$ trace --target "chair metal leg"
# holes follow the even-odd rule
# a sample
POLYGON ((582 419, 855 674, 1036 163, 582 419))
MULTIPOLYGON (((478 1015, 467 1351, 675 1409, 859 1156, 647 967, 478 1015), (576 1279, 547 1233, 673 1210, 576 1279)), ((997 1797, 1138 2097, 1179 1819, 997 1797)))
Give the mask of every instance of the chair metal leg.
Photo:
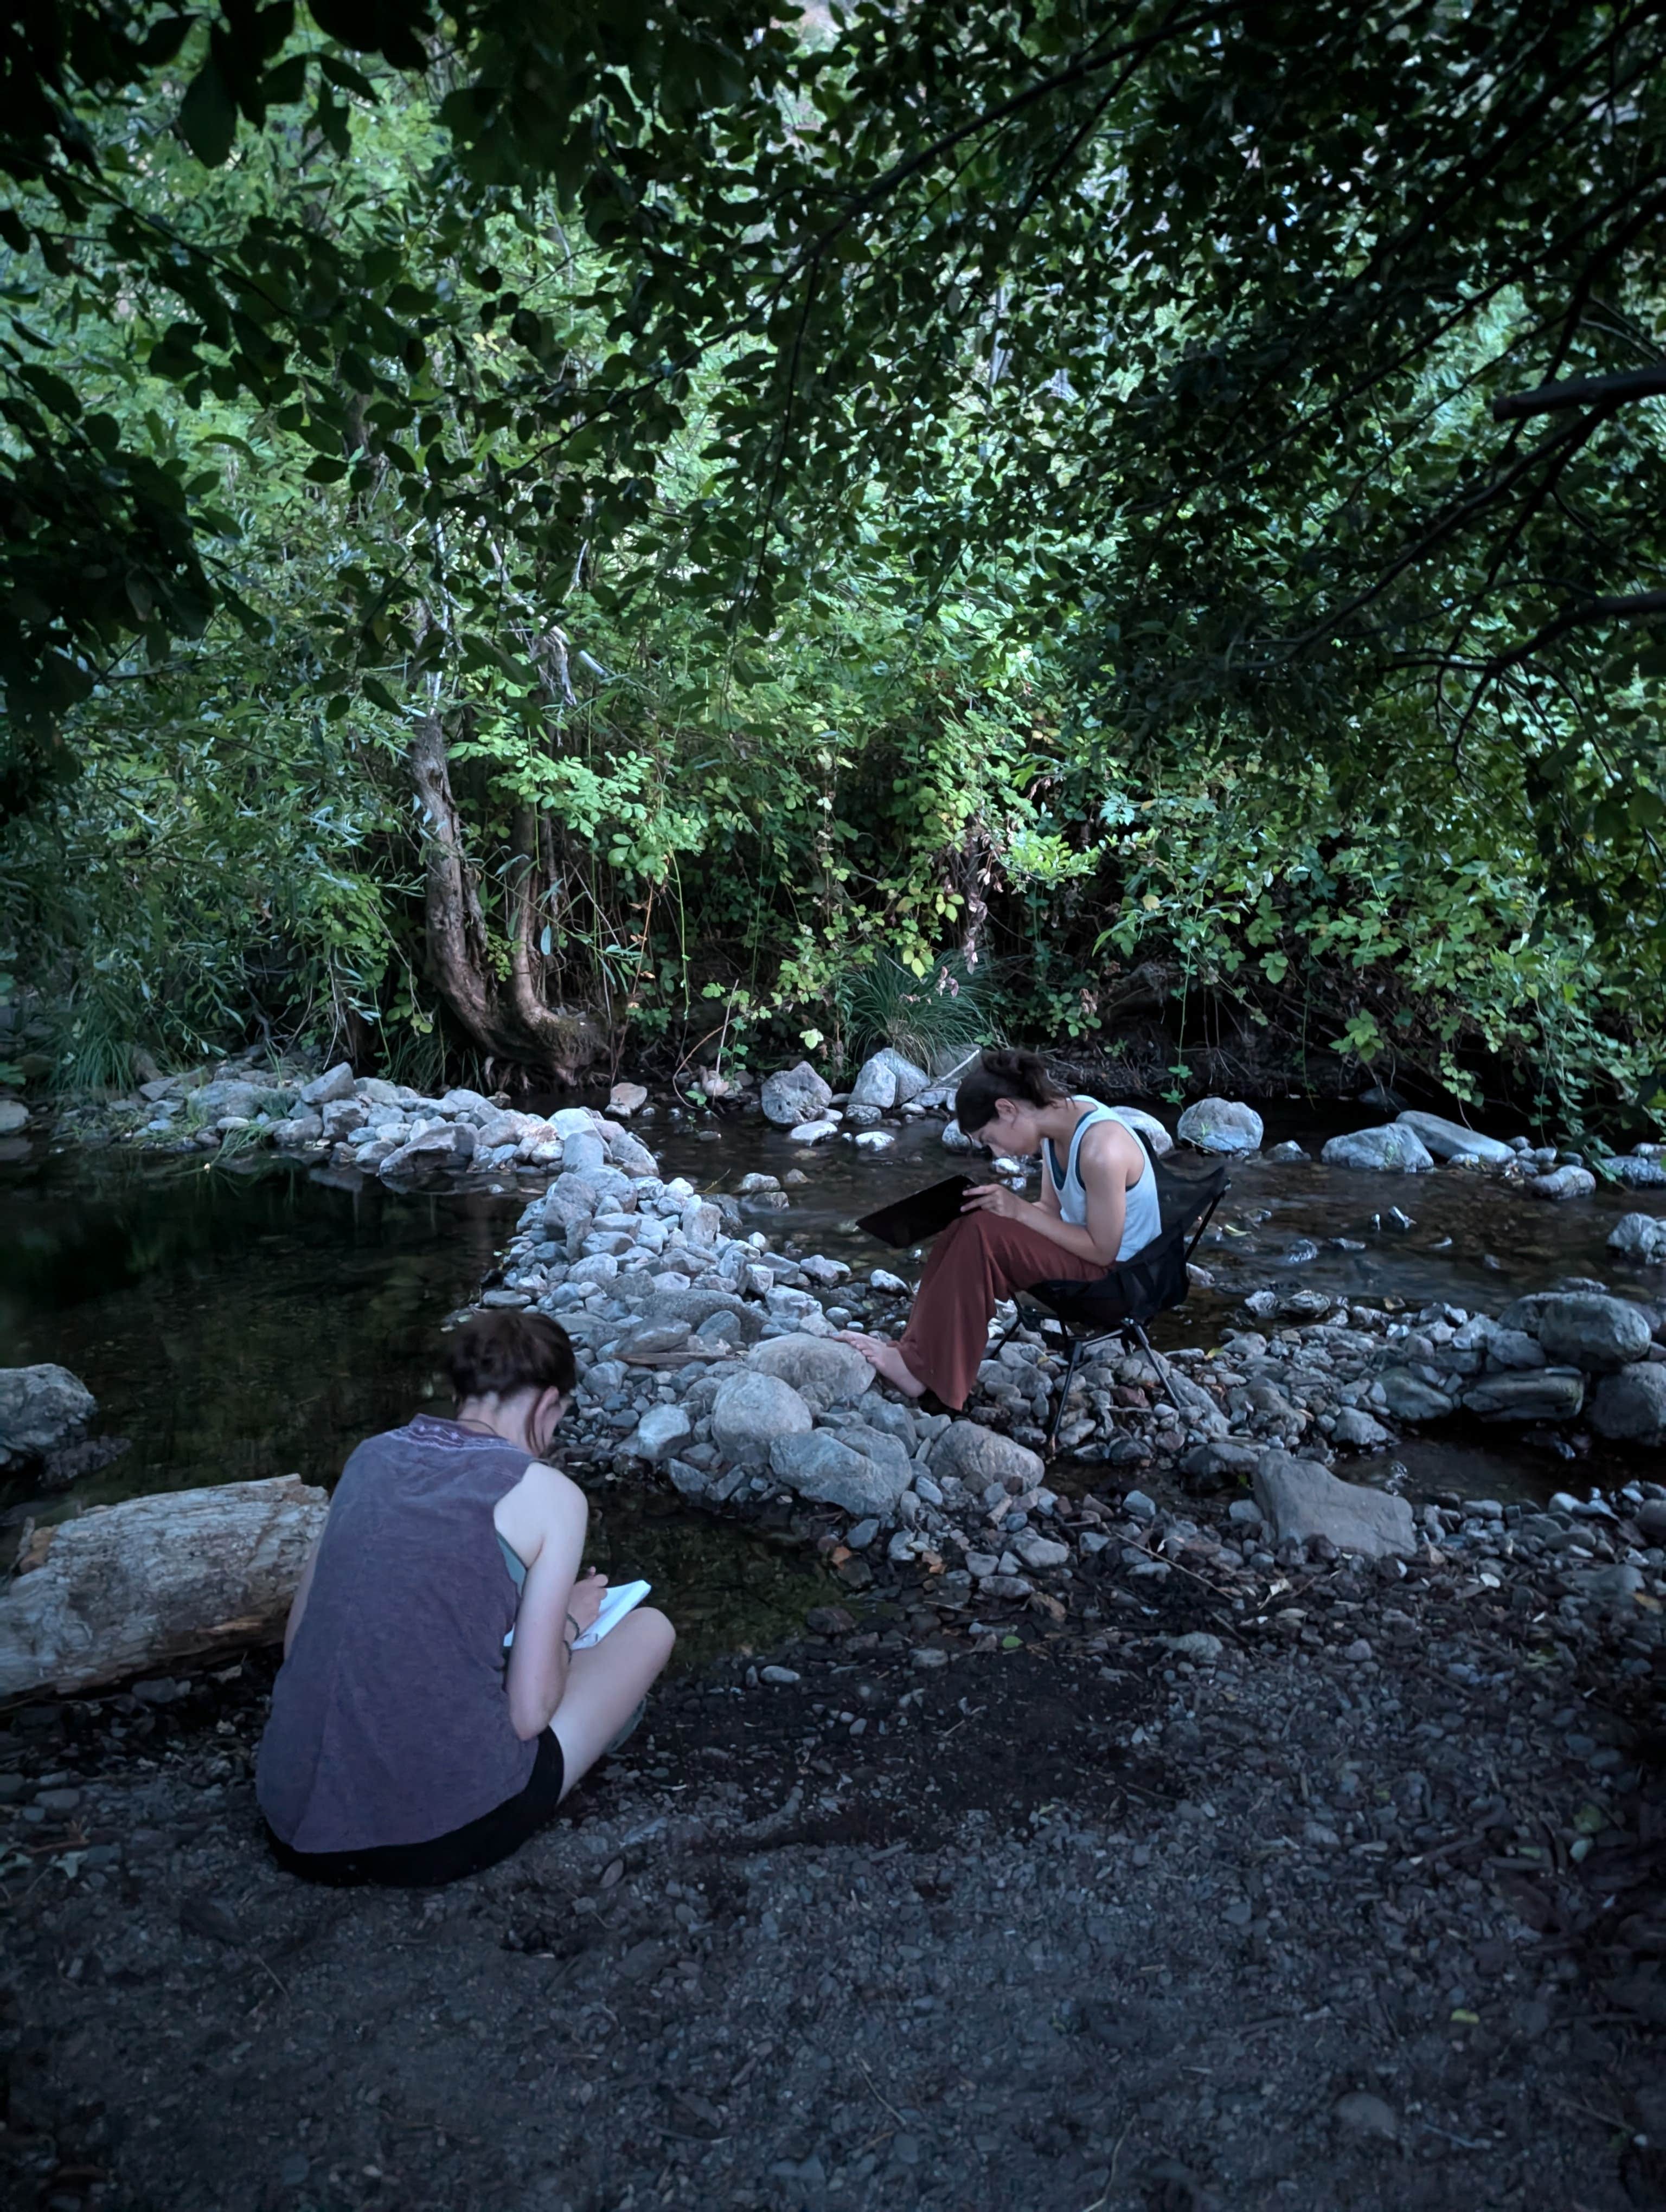
POLYGON ((1081 1339, 1072 1339, 1070 1356, 1055 1407, 1051 1418, 1046 1437, 1044 1456, 1051 1458, 1056 1449, 1056 1439, 1084 1346, 1081 1339))
POLYGON ((1155 1371, 1164 1393, 1175 1410, 1183 1419, 1185 1412, 1174 1391, 1165 1366, 1152 1346, 1142 1324, 1137 1322, 1128 1323, 1127 1334, 1133 1337, 1155 1371))

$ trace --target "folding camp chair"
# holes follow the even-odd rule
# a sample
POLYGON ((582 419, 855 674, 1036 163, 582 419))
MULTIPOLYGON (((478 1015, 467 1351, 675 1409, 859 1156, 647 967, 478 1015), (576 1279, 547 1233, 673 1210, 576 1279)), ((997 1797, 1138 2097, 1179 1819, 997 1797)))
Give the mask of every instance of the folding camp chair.
POLYGON ((1161 1230, 1147 1247, 1094 1281, 1043 1281, 1029 1286, 1017 1299, 1017 1316, 988 1357, 995 1357, 1020 1325, 1057 1334, 1061 1350, 1068 1343, 1068 1360, 1048 1430, 1045 1449, 1051 1456, 1079 1365, 1085 1352, 1112 1338, 1144 1352, 1176 1411, 1183 1413, 1164 1366, 1149 1342, 1146 1325, 1159 1313, 1181 1304, 1189 1290, 1188 1263, 1231 1182, 1225 1164, 1218 1164, 1201 1173, 1183 1172, 1157 1156, 1142 1133, 1135 1132, 1151 1159, 1157 1180, 1161 1230))

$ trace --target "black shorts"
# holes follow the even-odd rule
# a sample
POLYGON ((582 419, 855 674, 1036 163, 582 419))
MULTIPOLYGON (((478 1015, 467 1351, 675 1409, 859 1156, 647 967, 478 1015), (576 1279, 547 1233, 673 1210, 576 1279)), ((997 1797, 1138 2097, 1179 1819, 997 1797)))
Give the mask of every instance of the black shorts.
POLYGON ((307 1852, 295 1850, 267 1829, 273 1856, 284 1870, 310 1881, 336 1886, 435 1887, 477 1874, 508 1857, 553 1817, 561 1798, 565 1766, 560 1745, 551 1729, 540 1731, 532 1773, 520 1793, 461 1827, 423 1842, 336 1852, 307 1852))

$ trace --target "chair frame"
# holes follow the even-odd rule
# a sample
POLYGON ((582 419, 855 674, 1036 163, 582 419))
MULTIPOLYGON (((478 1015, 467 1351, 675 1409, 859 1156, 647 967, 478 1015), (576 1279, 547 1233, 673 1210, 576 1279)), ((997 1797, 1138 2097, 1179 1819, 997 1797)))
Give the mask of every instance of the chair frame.
MULTIPOLYGON (((1113 1340, 1139 1350, 1152 1366, 1164 1395, 1177 1414, 1184 1415, 1162 1360, 1146 1334, 1146 1322, 1167 1307, 1156 1306, 1146 1314, 1134 1314, 1109 1328, 1089 1323, 1073 1325, 1065 1316, 1041 1304, 1025 1304, 1025 1297, 1035 1297, 1034 1291, 1018 1295, 1014 1320, 984 1357, 994 1359, 1022 1325, 1039 1329, 1045 1339, 1050 1328, 1059 1331, 1061 1349, 1069 1344, 1068 1359, 1046 1433, 1044 1456, 1050 1459, 1056 1452, 1058 1434, 1079 1364, 1087 1352, 1113 1340)), ((1183 1248, 1183 1263, 1189 1265, 1218 1206, 1232 1186, 1227 1180, 1207 1199, 1183 1248)), ((1146 1147, 1161 1177, 1164 1173, 1147 1143, 1146 1147)), ((1095 1287, 1090 1281, 1079 1286, 1084 1292, 1095 1287)), ((1115 1267, 1107 1270, 1107 1279, 1116 1272, 1115 1267)))

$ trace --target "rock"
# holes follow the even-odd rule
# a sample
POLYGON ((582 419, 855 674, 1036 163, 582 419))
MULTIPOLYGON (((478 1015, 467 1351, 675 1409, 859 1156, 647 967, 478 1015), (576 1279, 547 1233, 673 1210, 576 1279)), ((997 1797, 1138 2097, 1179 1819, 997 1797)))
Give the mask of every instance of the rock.
POLYGON ((208 1084, 195 1092, 192 1102, 204 1122, 213 1122, 227 1115, 252 1118, 271 1095, 265 1089, 245 1079, 224 1078, 208 1084))
POLYGON ((1218 1664, 1225 1650, 1223 1639, 1207 1632, 1192 1632, 1163 1638, 1164 1645, 1177 1656, 1190 1661, 1193 1664, 1211 1666, 1218 1664))
POLYGON ((696 1498, 704 1495, 709 1486, 708 1478, 704 1471, 679 1458, 672 1457, 666 1463, 666 1471, 678 1492, 685 1497, 696 1498))
POLYGON ((1269 1161, 1283 1164, 1305 1159, 1307 1156, 1302 1146, 1294 1140, 1286 1139, 1272 1147, 1267 1156, 1269 1161))
POLYGON ((830 1406, 852 1404, 871 1389, 875 1372, 860 1353, 849 1345, 810 1334, 794 1334, 761 1342, 748 1356, 751 1370, 777 1377, 795 1389, 813 1413, 824 1413, 830 1406))
POLYGON ((768 1664, 759 1670, 760 1682, 774 1686, 787 1686, 798 1683, 801 1678, 797 1671, 778 1664, 768 1664))
POLYGON ((1456 1401, 1402 1367, 1387 1367, 1378 1376, 1387 1411, 1395 1419, 1414 1423, 1445 1419, 1456 1410, 1456 1401))
POLYGON ((643 1085, 629 1082, 620 1082, 614 1085, 609 1094, 608 1112, 628 1117, 637 1111, 648 1103, 648 1092, 643 1085))
POLYGON ((888 1046, 868 1059, 860 1070, 849 1096, 850 1106, 884 1110, 911 1102, 927 1088, 930 1079, 927 1073, 888 1046))
POLYGON ((465 1118, 477 1124, 496 1111, 489 1099, 476 1091, 460 1086, 447 1091, 438 1102, 438 1112, 448 1118, 465 1118))
POLYGON ((476 1139, 473 1127, 465 1122, 430 1123, 384 1158, 377 1172, 386 1182, 430 1180, 437 1176, 466 1169, 473 1158, 476 1139))
POLYGON ((1571 1419, 1579 1413, 1584 1396, 1584 1378, 1577 1368, 1547 1366, 1537 1370, 1506 1371, 1484 1376, 1462 1391, 1464 1408, 1488 1420, 1540 1421, 1556 1422, 1571 1419))
POLYGON ((1525 1187, 1533 1197, 1553 1202, 1590 1196, 1596 1189, 1596 1176, 1584 1167, 1566 1165, 1529 1180, 1525 1187))
POLYGON ((878 1293, 887 1296, 907 1296, 909 1291, 909 1285, 905 1280, 891 1271, 880 1267, 871 1271, 868 1279, 870 1287, 878 1293))
POLYGON ((1666 1216, 1656 1217, 1635 1212, 1623 1216, 1608 1238, 1608 1249, 1651 1265, 1666 1265, 1666 1216))
POLYGON ((673 1404, 655 1405, 641 1416, 635 1432, 625 1447, 630 1455, 656 1464, 669 1456, 693 1437, 693 1425, 683 1407, 673 1404))
POLYGON ((1352 1169, 1388 1172, 1414 1172, 1432 1169, 1434 1160, 1416 1132, 1401 1122, 1333 1137, 1323 1146, 1320 1158, 1324 1164, 1352 1169))
POLYGON ((1246 1439, 1225 1436, 1191 1446, 1178 1462, 1182 1472, 1195 1478, 1252 1476, 1263 1447, 1246 1439))
POLYGON ((1371 1449, 1390 1442, 1390 1432, 1361 1407, 1344 1407, 1338 1411, 1331 1431, 1334 1442, 1356 1449, 1371 1449))
POLYGON ((1590 1409, 1590 1425, 1608 1440, 1657 1447, 1666 1444, 1666 1365, 1651 1364, 1631 1366, 1598 1382, 1590 1409))
POLYGON ((1342 2132, 1358 2137, 1396 2141, 1400 2134, 1400 2124, 1395 2111, 1383 2099, 1367 2091, 1355 2091, 1343 2096, 1335 2106, 1334 2116, 1342 2132))
POLYGON ((1115 1109, 1118 1117, 1140 1133, 1148 1141, 1152 1151, 1160 1158, 1173 1151, 1175 1139, 1162 1122, 1146 1110, 1129 1105, 1118 1105, 1115 1109))
POLYGON ((16 1136, 26 1128, 30 1119, 28 1110, 21 1101, 11 1098, 0 1098, 0 1138, 16 1136))
POLYGON ((581 1132, 572 1132, 562 1138, 562 1164, 564 1171, 581 1175, 592 1174, 607 1164, 607 1149, 605 1141, 592 1126, 581 1132))
POLYGON ((761 1094, 762 1109, 767 1119, 777 1126, 788 1127, 819 1118, 820 1110, 831 1101, 831 1089, 808 1062, 801 1062, 793 1068, 770 1075, 764 1082, 761 1094))
POLYGON ((621 1131, 609 1146, 609 1158, 615 1165, 633 1179, 641 1179, 658 1175, 658 1161, 651 1150, 629 1132, 621 1131))
POLYGON ((1017 1481, 1018 1493, 1038 1486, 1044 1477, 1044 1464, 1038 1455, 978 1423, 956 1419, 937 1438, 928 1455, 932 1474, 940 1482, 945 1475, 956 1475, 970 1488, 980 1490, 992 1482, 1017 1481))
POLYGON ((317 1112, 307 1111, 287 1116, 271 1129, 271 1140, 278 1150, 294 1149, 323 1140, 325 1133, 322 1116, 317 1112))
MULTIPOLYGON (((836 1506, 855 1517, 871 1516, 884 1523, 894 1518, 897 1504, 908 1485, 909 1465, 906 1453, 898 1449, 897 1458, 885 1463, 854 1448, 847 1437, 825 1430, 777 1435, 769 1448, 771 1471, 800 1496, 836 1506)), ((878 1443, 892 1441, 876 1437, 878 1443)))
POLYGON ((1328 1538, 1340 1551, 1372 1558, 1413 1554, 1417 1546, 1412 1509, 1405 1499, 1341 1481, 1322 1468, 1275 1449, 1262 1453, 1254 1476, 1254 1494, 1276 1544, 1288 1540, 1304 1544, 1317 1535, 1328 1538))
POLYGON ((779 1179, 772 1175, 754 1171, 744 1176, 737 1188, 739 1195, 746 1196, 775 1192, 781 1188, 779 1179))
POLYGON ((824 1120, 808 1120, 793 1124, 789 1132, 791 1140, 799 1144, 813 1145, 836 1138, 839 1133, 838 1123, 824 1120))
POLYGON ((300 1104, 314 1109, 355 1096, 356 1082, 353 1070, 350 1063, 344 1061, 337 1064, 301 1088, 298 1095, 300 1104))
POLYGON ((1599 1294, 1548 1295, 1540 1306, 1534 1333, 1548 1359, 1592 1372, 1608 1372, 1646 1357, 1652 1339, 1648 1318, 1640 1308, 1623 1300, 1599 1294))
POLYGON ((776 1376, 749 1371, 724 1380, 712 1405, 712 1438, 726 1458, 740 1466, 758 1467, 768 1462, 775 1441, 784 1437, 808 1433, 814 1426, 810 1408, 796 1389, 776 1376))
POLYGON ((864 1130, 856 1135, 854 1142, 859 1149, 870 1152, 877 1152, 891 1148, 895 1143, 895 1136, 886 1130, 864 1130))
POLYGON ((1614 1159, 1608 1164, 1615 1179, 1626 1187, 1634 1188, 1666 1187, 1666 1168, 1658 1160, 1632 1156, 1623 1156, 1614 1159))
POLYGON ((1505 1164, 1515 1157, 1510 1144, 1478 1133, 1437 1115, 1413 1109, 1398 1114, 1395 1125, 1411 1129, 1436 1160, 1449 1160, 1468 1153, 1494 1165, 1505 1164))
POLYGON ((964 1153, 971 1150, 971 1142, 961 1129, 957 1120, 952 1118, 945 1126, 940 1133, 940 1141, 945 1148, 953 1152, 964 1153))
POLYGON ((1176 1132, 1180 1140, 1208 1152, 1246 1155, 1260 1150, 1263 1134, 1262 1118, 1248 1104, 1208 1097, 1189 1106, 1180 1115, 1176 1132))
POLYGON ((643 1299, 639 1310, 642 1322, 663 1324, 679 1322, 709 1340, 707 1325, 721 1314, 733 1325, 722 1330, 726 1341, 756 1342, 763 1331, 763 1317, 757 1307, 723 1290, 656 1287, 643 1299))
POLYGON ((94 1395, 69 1370, 52 1363, 0 1370, 0 1468, 34 1461, 72 1441, 98 1410, 94 1395))
POLYGON ((1070 1546, 1027 1529, 1017 1534, 1012 1540, 1012 1548, 1025 1566, 1035 1571, 1043 1571, 1068 1565, 1072 1556, 1070 1546))

